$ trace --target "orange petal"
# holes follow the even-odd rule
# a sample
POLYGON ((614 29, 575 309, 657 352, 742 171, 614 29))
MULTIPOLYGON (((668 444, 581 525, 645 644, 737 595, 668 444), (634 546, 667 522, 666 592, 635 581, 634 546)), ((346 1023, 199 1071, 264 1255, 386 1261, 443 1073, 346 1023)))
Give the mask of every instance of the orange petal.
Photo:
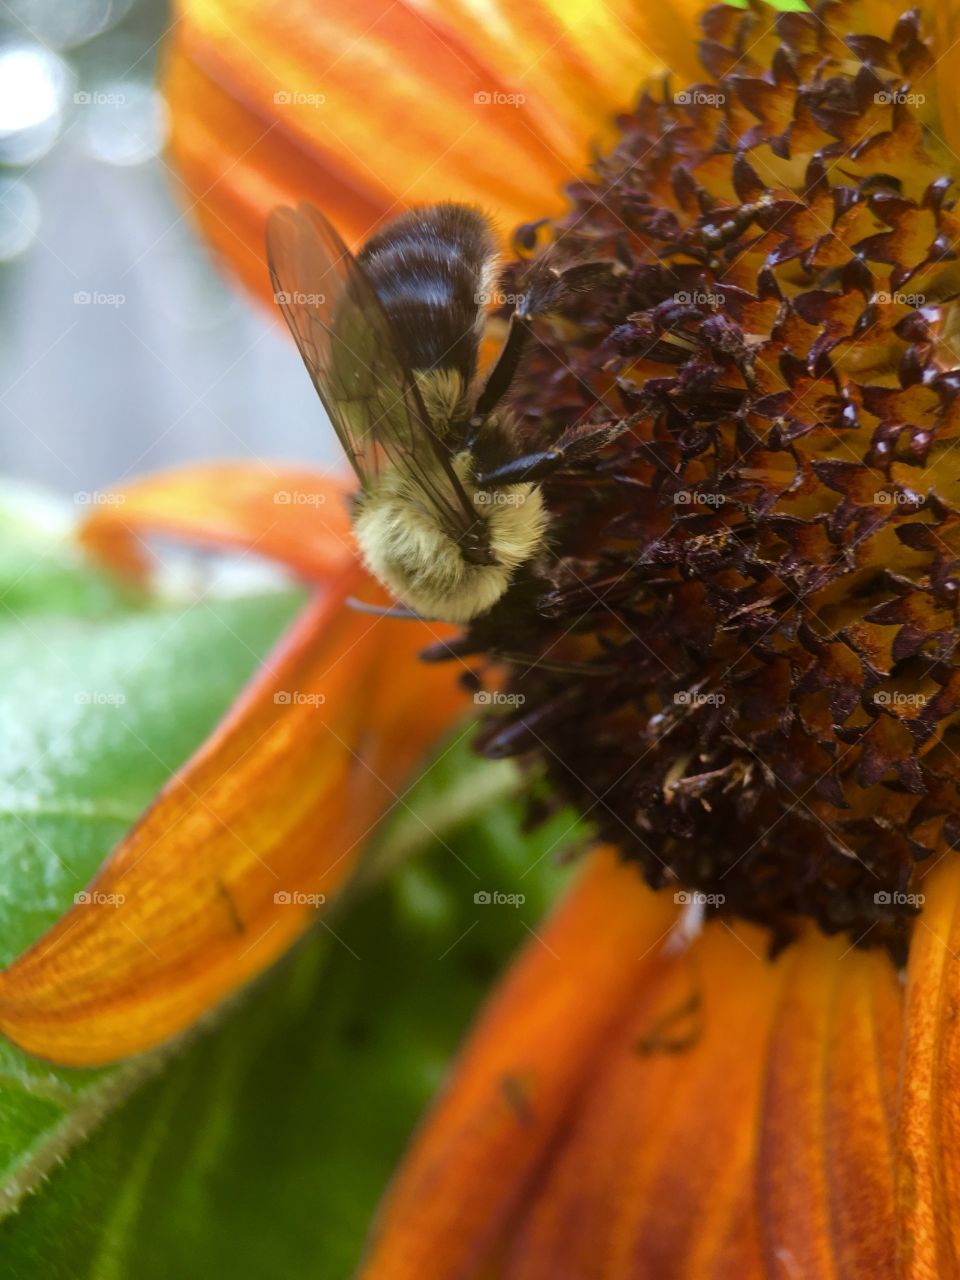
POLYGON ((215 462, 150 474, 104 497, 80 531, 81 542, 102 561, 125 571, 144 569, 142 534, 159 533, 207 544, 242 548, 278 561, 308 579, 325 580, 356 558, 346 506, 351 485, 340 477, 278 464, 269 468, 234 462, 215 462))
POLYGON ((361 615, 345 607, 345 597, 356 588, 359 571, 351 565, 322 590, 210 739, 169 783, 140 821, 122 841, 90 887, 90 902, 77 905, 0 976, 0 1031, 31 1053, 68 1065, 100 1064, 150 1047, 181 1030, 278 957, 317 918, 316 895, 331 896, 344 884, 377 820, 396 802, 398 789, 462 703, 449 673, 417 663, 415 652, 434 636, 423 625, 361 615))
POLYGON ((624 1001, 655 964, 657 943, 670 930, 674 906, 652 896, 634 872, 624 870, 611 853, 598 854, 573 893, 527 947, 468 1041, 451 1088, 442 1096, 404 1163, 383 1209, 363 1275, 416 1280, 470 1275, 505 1225, 556 1133, 559 1120, 580 1091, 624 1001))
POLYGON ((251 287, 270 297, 263 259, 263 225, 274 204, 312 198, 354 243, 366 238, 376 223, 413 203, 450 198, 478 202, 509 224, 559 211, 562 186, 582 174, 594 139, 610 140, 613 113, 628 106, 648 75, 670 68, 681 80, 695 75, 695 11, 692 0, 667 0, 647 13, 624 0, 602 6, 591 0, 547 0, 519 5, 499 0, 479 8, 468 1, 354 0, 350 4, 302 0, 181 0, 173 44, 168 53, 165 88, 172 115, 171 153, 207 235, 251 287))
POLYGON ((239 91, 221 87, 219 80, 227 72, 209 73, 192 60, 184 48, 185 37, 175 35, 165 54, 164 91, 171 109, 170 157, 185 188, 181 198, 213 248, 233 270, 248 289, 273 304, 273 295, 265 260, 264 236, 267 212, 276 205, 306 198, 322 208, 348 239, 362 238, 367 228, 386 215, 386 203, 345 171, 334 175, 314 149, 305 146, 277 122, 255 110, 239 91))
POLYGON ((634 986, 615 1037, 601 1056, 518 1225, 504 1274, 512 1280, 542 1280, 562 1273, 610 1277, 705 1278, 722 1276, 744 1280, 763 1274, 753 1180, 764 1050, 783 974, 762 958, 765 939, 759 929, 742 929, 738 934, 714 924, 689 952, 661 953, 656 970, 634 986))
POLYGON ((847 946, 809 933, 774 964, 765 959, 766 937, 760 929, 711 924, 685 959, 676 957, 638 991, 618 1043, 609 1051, 543 1180, 508 1255, 510 1280, 543 1280, 569 1266, 573 1274, 588 1274, 591 1262, 603 1276, 680 1278, 798 1275, 810 1280, 844 1275, 888 1276, 893 1256, 890 1130, 897 1063, 898 988, 893 968, 884 956, 842 952, 847 946), (684 1012, 692 993, 700 1005, 691 1016, 684 1012), (657 1026, 661 1049, 649 1033, 657 1026))
POLYGON ((768 1274, 799 1275, 807 1279, 862 1276, 883 1280, 897 1276, 893 1202, 893 1141, 901 1019, 901 991, 893 965, 883 953, 856 950, 846 938, 826 939, 813 931, 784 957, 785 981, 769 1047, 757 1174, 768 1274))
POLYGON ((767 934, 755 927, 711 924, 687 951, 661 940, 670 909, 638 884, 635 870, 617 867, 605 855, 541 935, 548 952, 531 943, 469 1042, 453 1082, 413 1145, 384 1206, 363 1275, 366 1280, 401 1280, 426 1273, 438 1280, 490 1274, 509 1280, 552 1280, 559 1276, 602 1276, 606 1280, 734 1280, 794 1274, 809 1279, 892 1274, 892 1129, 901 998, 895 972, 885 954, 859 952, 810 931, 773 963, 766 958, 767 934))
POLYGON ((897 1202, 903 1280, 956 1280, 960 1272, 960 1008, 960 861, 951 856, 923 881, 926 900, 912 939, 908 969, 903 1073, 897 1140, 897 1202))

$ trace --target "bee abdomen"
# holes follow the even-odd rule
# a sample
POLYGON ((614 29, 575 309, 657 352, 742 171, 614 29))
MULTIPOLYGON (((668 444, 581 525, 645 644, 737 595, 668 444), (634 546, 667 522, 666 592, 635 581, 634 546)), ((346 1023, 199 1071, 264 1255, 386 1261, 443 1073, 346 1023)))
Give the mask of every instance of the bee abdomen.
POLYGON ((390 319, 411 369, 421 371, 455 370, 467 385, 475 368, 485 291, 489 290, 497 249, 489 221, 478 211, 468 206, 448 203, 415 210, 400 217, 369 240, 357 257, 390 319))

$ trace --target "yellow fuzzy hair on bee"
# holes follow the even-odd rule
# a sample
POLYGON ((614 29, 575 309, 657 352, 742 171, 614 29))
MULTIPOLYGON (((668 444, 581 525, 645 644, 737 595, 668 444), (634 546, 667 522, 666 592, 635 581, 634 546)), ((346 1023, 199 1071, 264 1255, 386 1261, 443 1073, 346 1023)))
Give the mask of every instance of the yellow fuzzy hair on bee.
POLYGON ((464 453, 454 459, 454 467, 480 518, 487 523, 489 546, 495 563, 477 565, 465 559, 459 546, 444 530, 431 509, 422 502, 419 487, 399 468, 390 468, 359 498, 354 518, 354 529, 366 567, 406 605, 425 617, 463 623, 487 611, 503 596, 517 568, 529 560, 542 546, 548 524, 540 487, 526 482, 491 491, 473 486, 469 478, 470 457, 464 453))

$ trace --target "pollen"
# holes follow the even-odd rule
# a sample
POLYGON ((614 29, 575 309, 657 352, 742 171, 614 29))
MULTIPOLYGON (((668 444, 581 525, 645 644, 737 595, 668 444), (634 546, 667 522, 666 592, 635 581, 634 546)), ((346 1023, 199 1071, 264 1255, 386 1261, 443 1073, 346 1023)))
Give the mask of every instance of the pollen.
POLYGON ((512 402, 525 441, 537 449, 585 422, 624 420, 628 426, 591 457, 578 456, 544 484, 551 540, 534 573, 460 639, 457 650, 507 662, 509 713, 483 726, 485 752, 524 757, 554 802, 570 802, 658 888, 703 894, 707 908, 767 923, 775 944, 789 939, 800 917, 900 953, 923 902, 924 871, 960 842, 960 673, 957 605, 960 583, 960 343, 957 188, 924 91, 933 60, 916 12, 830 2, 803 14, 752 3, 747 9, 717 6, 703 16, 702 83, 681 88, 658 81, 621 120, 619 145, 570 190, 570 212, 553 225, 517 234, 516 289, 536 238, 573 261, 606 260, 617 265, 605 284, 580 297, 561 325, 542 325, 512 402), (871 12, 890 25, 865 30, 871 12))

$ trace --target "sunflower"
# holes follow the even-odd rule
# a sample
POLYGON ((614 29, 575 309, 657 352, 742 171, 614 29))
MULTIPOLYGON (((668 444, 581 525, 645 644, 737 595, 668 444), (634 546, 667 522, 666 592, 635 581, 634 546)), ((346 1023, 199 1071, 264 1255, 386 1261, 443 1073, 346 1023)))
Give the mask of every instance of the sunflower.
MULTIPOLYGON (((624 427, 592 456, 577 456, 544 485, 552 542, 531 577, 462 633, 431 636, 428 657, 452 655, 511 694, 480 732, 486 754, 518 756, 529 780, 531 816, 571 800, 602 837, 575 885, 492 997, 384 1198, 360 1273, 366 1277, 960 1277, 958 1130, 960 953, 958 575, 958 285, 956 40, 950 5, 925 13, 877 2, 781 11, 755 0, 745 8, 537 5, 518 11, 464 6, 185 6, 168 66, 176 161, 209 238, 253 288, 269 297, 260 244, 268 208, 302 195, 319 202, 356 242, 402 204, 447 196, 483 201, 519 227, 505 279, 518 283, 542 249, 613 263, 608 281, 546 326, 513 394, 523 438, 535 448, 582 423, 616 417, 624 427)), ((361 576, 330 506, 293 505, 278 517, 275 485, 241 469, 147 479, 89 522, 86 537, 99 554, 134 572, 144 530, 264 547, 318 584, 321 601, 191 768, 225 779, 241 822, 250 786, 285 791, 313 748, 293 745, 294 723, 258 721, 278 689, 312 689, 310 671, 363 641, 341 606, 361 576), (268 743, 248 768, 245 746, 268 743)), ((302 922, 242 966, 209 925, 216 894, 205 884, 175 963, 159 972, 114 950, 79 1006, 64 1003, 62 974, 93 975, 104 923, 24 955, 0 982, 0 1027, 28 1048, 73 1062, 120 1055, 169 1035, 279 952, 302 922)), ((321 818, 342 850, 344 820, 317 789, 270 845, 309 884, 340 882, 306 858, 305 831, 321 818)), ((175 783, 101 873, 138 885, 137 840, 156 838, 173 858, 185 793, 175 783)), ((406 703, 380 719, 381 690, 354 713, 417 728, 405 766, 457 709, 439 698, 447 666, 415 666, 439 697, 434 722, 420 723, 406 703)), ((364 676, 344 679, 343 717, 382 656, 373 641, 364 676)), ((262 909, 264 887, 248 877, 245 910, 262 909)), ((432 627, 410 623, 409 661, 432 627)), ((318 494, 320 481, 299 474, 288 487, 318 494)))

